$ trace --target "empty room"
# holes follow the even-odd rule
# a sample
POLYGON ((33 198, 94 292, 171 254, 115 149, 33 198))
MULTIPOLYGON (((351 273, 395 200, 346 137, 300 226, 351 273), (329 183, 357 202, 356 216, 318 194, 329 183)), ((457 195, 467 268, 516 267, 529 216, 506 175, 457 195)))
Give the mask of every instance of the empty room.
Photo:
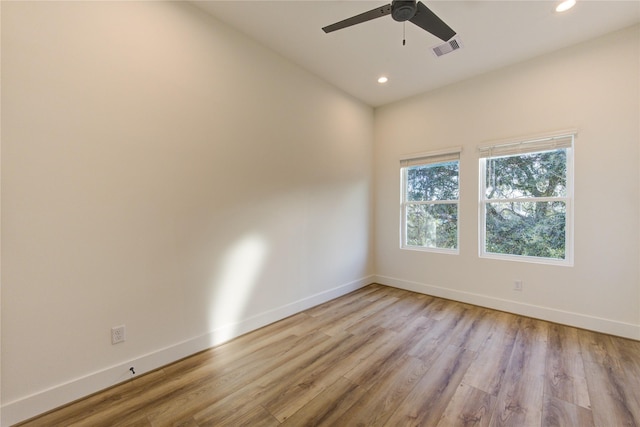
POLYGON ((43 1, 1 1, 1 140, 0 425, 5 426, 374 426, 640 426, 640 128, 640 1, 578 1, 563 11, 559 1, 43 1))

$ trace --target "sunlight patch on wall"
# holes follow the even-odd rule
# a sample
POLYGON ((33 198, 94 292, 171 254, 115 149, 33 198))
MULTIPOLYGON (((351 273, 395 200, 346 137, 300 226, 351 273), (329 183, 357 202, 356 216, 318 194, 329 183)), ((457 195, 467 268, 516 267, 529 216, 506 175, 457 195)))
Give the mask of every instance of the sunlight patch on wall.
POLYGON ((219 275, 213 282, 214 289, 210 315, 210 330, 213 334, 212 345, 220 344, 236 336, 237 329, 243 318, 244 312, 252 292, 255 287, 264 263, 267 247, 266 242, 260 236, 248 235, 240 240, 229 249, 221 265, 221 271, 219 275))

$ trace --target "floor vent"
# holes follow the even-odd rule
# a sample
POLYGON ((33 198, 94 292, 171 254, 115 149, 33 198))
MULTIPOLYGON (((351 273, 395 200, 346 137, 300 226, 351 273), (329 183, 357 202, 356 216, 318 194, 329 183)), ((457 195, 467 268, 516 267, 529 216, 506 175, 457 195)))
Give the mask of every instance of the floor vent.
POLYGON ((438 57, 442 56, 449 53, 459 49, 463 46, 458 36, 455 36, 447 42, 439 45, 432 48, 433 53, 438 57))

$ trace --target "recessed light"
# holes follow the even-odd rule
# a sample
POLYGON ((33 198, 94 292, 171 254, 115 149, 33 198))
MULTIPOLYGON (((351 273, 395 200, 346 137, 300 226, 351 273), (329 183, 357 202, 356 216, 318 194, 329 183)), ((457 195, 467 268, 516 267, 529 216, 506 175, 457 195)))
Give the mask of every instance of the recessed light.
POLYGON ((388 78, 386 76, 382 76, 380 77, 379 77, 377 81, 379 82, 377 83, 383 84, 388 82, 388 78))
POLYGON ((576 4, 576 0, 564 0, 555 8, 556 12, 563 12, 568 10, 572 8, 576 4))

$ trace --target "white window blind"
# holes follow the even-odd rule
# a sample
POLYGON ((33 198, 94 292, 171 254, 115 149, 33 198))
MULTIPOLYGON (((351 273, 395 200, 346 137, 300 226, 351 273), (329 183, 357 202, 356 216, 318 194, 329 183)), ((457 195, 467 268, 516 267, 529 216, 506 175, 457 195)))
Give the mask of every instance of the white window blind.
POLYGON ((424 153, 413 154, 404 156, 400 158, 400 163, 401 167, 406 167, 431 164, 443 163, 451 161, 459 160, 462 147, 452 147, 452 148, 424 153))
POLYGON ((480 158, 485 158, 506 156, 523 154, 565 148, 572 148, 574 138, 576 131, 567 131, 567 133, 544 137, 525 140, 505 142, 483 145, 479 147, 480 158))

